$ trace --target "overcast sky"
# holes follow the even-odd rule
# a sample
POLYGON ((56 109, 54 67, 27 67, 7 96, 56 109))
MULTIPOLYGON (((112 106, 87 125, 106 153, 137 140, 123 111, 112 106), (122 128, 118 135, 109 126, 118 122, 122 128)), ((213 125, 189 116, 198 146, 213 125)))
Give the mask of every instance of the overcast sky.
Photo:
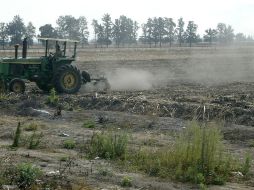
POLYGON ((91 26, 90 26, 92 19, 100 19, 104 13, 109 13, 113 20, 121 15, 125 15, 141 23, 145 23, 148 17, 172 17, 176 22, 179 17, 183 17, 186 24, 189 20, 193 20, 198 26, 198 33, 203 34, 205 29, 210 28, 216 28, 218 22, 222 22, 230 25, 234 28, 235 33, 242 32, 248 35, 254 36, 254 0, 74 0, 70 1, 64 0, 43 0, 39 1, 33 0, 1 0, 0 22, 10 22, 15 15, 20 15, 26 24, 30 21, 38 28, 43 25, 49 23, 55 26, 56 19, 61 15, 72 15, 76 17, 84 16, 88 19, 90 30, 92 30, 91 26))

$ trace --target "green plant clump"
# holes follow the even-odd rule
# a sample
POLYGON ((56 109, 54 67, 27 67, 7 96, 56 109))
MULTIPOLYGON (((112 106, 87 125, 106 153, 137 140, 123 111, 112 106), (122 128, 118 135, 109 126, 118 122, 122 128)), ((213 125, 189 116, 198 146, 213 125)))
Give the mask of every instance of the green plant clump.
POLYGON ((22 163, 17 166, 17 173, 18 173, 16 181, 19 187, 23 189, 27 189, 29 187, 33 184, 35 183, 36 179, 42 175, 42 171, 38 168, 28 163, 22 163))
POLYGON ((42 135, 44 134, 40 133, 39 134, 34 132, 33 133, 29 138, 29 143, 28 148, 31 149, 35 149, 40 145, 42 137, 44 136, 42 135))
POLYGON ((14 147, 18 147, 20 142, 21 132, 21 126, 20 122, 19 122, 14 135, 14 138, 12 146, 14 149, 14 147))
POLYGON ((11 184, 16 185, 21 189, 30 189, 31 186, 34 185, 37 179, 42 176, 42 172, 40 168, 36 167, 29 163, 22 163, 15 166, 16 165, 10 165, 5 167, 1 174, 1 177, 2 183, 4 182, 8 184, 11 184))
POLYGON ((90 143, 88 147, 89 157, 93 158, 97 156, 101 158, 108 159, 118 159, 116 158, 124 159, 126 154, 127 150, 128 137, 126 133, 117 133, 109 132, 105 132, 103 133, 94 133, 91 139, 90 143))
POLYGON ((245 162, 244 167, 241 166, 240 161, 235 159, 228 153, 226 151, 223 145, 221 132, 217 126, 213 123, 201 126, 196 122, 192 122, 185 130, 181 132, 172 146, 160 149, 153 150, 146 148, 141 148, 140 150, 128 155, 127 161, 131 163, 136 169, 143 171, 152 176, 167 177, 186 182, 192 182, 198 184, 214 184, 221 185, 225 183, 233 171, 243 171, 244 173, 248 173, 248 168, 250 167, 248 158, 245 162))
POLYGON ((96 127, 96 126, 95 122, 91 120, 88 120, 84 122, 82 126, 84 128, 91 128, 89 129, 94 128, 96 127))
POLYGON ((128 176, 127 176, 123 177, 123 178, 121 182, 121 186, 124 187, 132 187, 132 178, 128 176))
POLYGON ((65 140, 64 143, 64 148, 69 149, 74 149, 76 145, 76 142, 72 139, 67 139, 69 140, 65 140))
POLYGON ((51 105, 56 106, 58 104, 59 100, 59 98, 56 94, 56 91, 53 87, 50 91, 50 94, 47 99, 46 103, 50 104, 51 105))
POLYGON ((36 131, 38 129, 38 125, 36 123, 32 123, 28 125, 23 128, 25 131, 36 131))

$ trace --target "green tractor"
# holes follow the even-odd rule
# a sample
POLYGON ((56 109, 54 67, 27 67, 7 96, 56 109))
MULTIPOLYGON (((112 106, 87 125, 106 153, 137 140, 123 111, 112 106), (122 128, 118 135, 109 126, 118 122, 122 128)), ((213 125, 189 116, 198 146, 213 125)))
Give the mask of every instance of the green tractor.
POLYGON ((44 91, 48 91, 53 88, 60 93, 66 93, 70 94, 78 92, 81 87, 81 85, 91 81, 90 76, 87 72, 84 71, 81 73, 78 68, 71 64, 74 60, 75 62, 77 45, 78 41, 61 39, 45 38, 38 38, 45 46, 45 54, 42 56, 37 58, 27 57, 27 39, 25 38, 23 42, 23 46, 22 57, 18 57, 18 45, 15 45, 15 58, 0 58, 0 91, 8 90, 17 93, 23 93, 25 90, 25 81, 35 82, 38 87, 39 88, 44 91), (67 56, 66 52, 67 46, 67 42, 73 50, 73 54, 71 56, 67 56), (49 51, 52 46, 56 48, 53 53, 49 51), (63 46, 63 50, 60 49, 60 42, 63 46))

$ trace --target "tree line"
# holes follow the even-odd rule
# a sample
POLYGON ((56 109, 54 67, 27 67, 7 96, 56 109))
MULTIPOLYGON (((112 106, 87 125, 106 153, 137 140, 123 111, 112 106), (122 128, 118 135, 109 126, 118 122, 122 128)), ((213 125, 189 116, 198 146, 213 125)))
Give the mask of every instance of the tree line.
POLYGON ((92 20, 91 24, 93 33, 90 37, 87 18, 83 16, 76 18, 70 15, 59 16, 56 22, 56 27, 53 27, 50 23, 39 27, 39 34, 36 34, 36 27, 30 22, 25 26, 23 19, 18 15, 14 16, 13 20, 8 23, 0 22, 0 43, 4 49, 6 44, 7 45, 21 44, 24 37, 28 37, 28 45, 32 46, 34 42, 33 40, 36 36, 40 37, 59 38, 66 38, 79 40, 82 46, 83 47, 91 43, 95 45, 95 47, 108 47, 111 45, 118 47, 132 44, 134 45, 139 43, 146 44, 150 47, 160 47, 163 45, 169 45, 170 47, 174 44, 180 46, 187 43, 190 47, 195 43, 202 42, 206 42, 210 44, 216 43, 225 44, 229 44, 235 41, 239 42, 250 41, 254 41, 252 37, 246 36, 242 33, 235 34, 234 30, 231 26, 224 23, 218 23, 217 28, 209 28, 205 30, 205 34, 202 36, 197 33, 198 25, 193 21, 185 22, 181 17, 175 22, 173 18, 161 17, 148 18, 146 22, 140 25, 138 22, 122 14, 119 18, 112 20, 110 14, 104 14, 100 20, 92 20), (141 34, 139 37, 139 30, 141 34), (91 40, 89 43, 89 36, 91 40))

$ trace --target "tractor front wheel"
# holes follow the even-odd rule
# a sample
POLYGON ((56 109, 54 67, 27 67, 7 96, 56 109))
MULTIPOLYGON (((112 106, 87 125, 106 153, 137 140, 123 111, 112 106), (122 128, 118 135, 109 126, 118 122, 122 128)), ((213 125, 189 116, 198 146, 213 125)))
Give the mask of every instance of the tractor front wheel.
POLYGON ((6 91, 6 85, 5 81, 0 79, 0 93, 5 93, 6 91))
POLYGON ((62 93, 66 93, 70 94, 78 92, 81 86, 81 75, 79 70, 75 67, 71 65, 62 65, 56 72, 54 78, 54 85, 56 89, 56 91, 62 93))
POLYGON ((13 78, 9 84, 9 89, 11 92, 18 93, 24 93, 25 91, 25 84, 23 80, 21 79, 15 78, 14 80, 13 78))

